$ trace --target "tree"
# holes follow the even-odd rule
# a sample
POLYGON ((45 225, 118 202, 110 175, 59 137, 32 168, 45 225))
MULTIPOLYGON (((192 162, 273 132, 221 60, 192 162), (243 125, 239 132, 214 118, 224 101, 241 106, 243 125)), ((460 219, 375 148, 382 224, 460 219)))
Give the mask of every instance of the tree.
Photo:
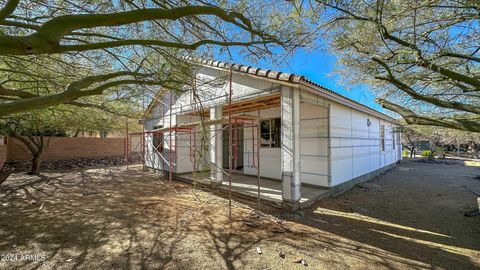
POLYGON ((0 129, 4 135, 13 137, 22 143, 32 158, 32 164, 30 173, 35 175, 39 174, 43 156, 47 148, 53 143, 55 143, 55 137, 73 136, 77 130, 114 131, 125 131, 125 117, 122 117, 96 109, 88 108, 74 109, 64 106, 56 107, 46 110, 40 110, 33 113, 29 112, 15 115, 5 120, 0 121, 0 129))
POLYGON ((290 14, 295 10, 289 5, 267 4, 261 1, 225 1, 179 0, 157 1, 153 0, 121 1, 64 1, 51 3, 39 0, 27 1, 8 0, 0 2, 4 6, 0 11, 0 53, 2 62, 0 68, 0 117, 61 104, 67 104, 84 107, 99 107, 87 102, 89 95, 109 95, 110 91, 140 89, 150 86, 174 88, 182 81, 179 73, 182 60, 179 56, 191 53, 210 54, 217 52, 219 47, 228 50, 233 47, 243 47, 245 54, 262 55, 271 53, 271 48, 279 45, 285 48, 294 48, 299 44, 304 31, 294 24, 296 18, 290 14), (49 70, 50 74, 45 77, 38 76, 28 68, 49 70), (37 81, 43 89, 48 84, 47 90, 38 92, 37 81), (56 78, 55 73, 61 74, 61 78, 56 78))
POLYGON ((462 145, 477 158, 480 139, 480 134, 475 132, 462 131, 462 130, 446 128, 434 126, 408 125, 406 123, 402 123, 400 130, 402 133, 402 143, 406 149, 410 150, 410 157, 414 157, 417 149, 420 145, 420 141, 428 141, 430 146, 430 151, 432 156, 445 152, 451 151, 455 148, 459 157, 459 151, 462 145))
POLYGON ((80 2, 69 4, 59 5, 53 7, 43 1, 32 1, 22 5, 19 0, 8 0, 0 12, 1 25, 9 26, 30 32, 26 34, 6 34, 0 37, 0 55, 22 55, 76 52, 135 45, 194 50, 203 45, 240 46, 249 46, 274 42, 275 38, 265 32, 262 26, 230 6, 222 7, 201 1, 166 1, 160 2, 130 1, 117 5, 108 1, 98 1, 94 4, 80 2), (229 33, 237 33, 239 29, 246 32, 242 39, 233 40, 217 23, 231 24, 237 30, 229 33), (152 22, 147 26, 150 39, 146 36, 138 37, 133 33, 126 32, 133 29, 142 31, 142 22, 152 22), (109 28, 110 32, 116 32, 118 26, 125 26, 137 23, 135 28, 127 28, 121 30, 119 35, 111 35, 97 29, 102 27, 109 28), (156 36, 159 32, 149 28, 153 26, 157 27, 165 34, 156 36), (23 16, 23 11, 29 11, 30 16, 23 16), (41 11, 35 11, 35 7, 41 11), (42 12, 44 8, 48 12, 42 12), (207 38, 212 36, 216 39, 207 38))
POLYGON ((65 136, 64 132, 57 130, 53 126, 45 125, 37 120, 39 119, 30 114, 29 116, 12 118, 1 124, 3 133, 16 139, 26 146, 28 151, 32 157, 32 164, 30 174, 39 175, 41 159, 46 148, 51 144, 51 140, 53 136, 65 136))
POLYGON ((148 86, 160 86, 175 88, 181 83, 182 74, 174 70, 179 70, 179 65, 174 66, 165 64, 159 67, 153 66, 146 60, 134 70, 128 71, 113 71, 109 63, 99 63, 94 66, 90 64, 78 63, 76 59, 64 56, 40 56, 19 58, 10 56, 0 59, 0 71, 3 70, 4 79, 0 84, 0 117, 35 109, 43 109, 60 104, 67 104, 82 108, 89 107, 110 111, 109 104, 118 100, 139 99, 143 90, 152 91, 148 86), (99 76, 94 73, 101 73, 99 76))
POLYGON ((468 131, 480 132, 480 78, 480 46, 478 42, 480 35, 478 23, 480 16, 480 2, 475 0, 413 0, 395 1, 373 0, 368 1, 354 0, 333 0, 323 1, 317 0, 314 9, 320 12, 317 19, 321 21, 321 32, 328 41, 332 50, 337 56, 342 67, 341 72, 349 83, 368 83, 376 90, 379 96, 376 101, 383 107, 400 115, 409 124, 440 126, 468 131))
POLYGON ((423 136, 413 128, 407 126, 403 126, 401 130, 402 134, 402 142, 403 146, 409 150, 410 154, 409 156, 412 158, 415 157, 415 153, 417 148, 418 147, 420 142, 423 138, 423 136))
POLYGON ((463 145, 466 151, 471 153, 474 158, 480 158, 480 133, 472 132, 467 132, 459 130, 449 129, 445 129, 441 132, 440 139, 440 143, 455 146, 456 151, 457 151, 456 155, 460 158, 460 151, 463 145))

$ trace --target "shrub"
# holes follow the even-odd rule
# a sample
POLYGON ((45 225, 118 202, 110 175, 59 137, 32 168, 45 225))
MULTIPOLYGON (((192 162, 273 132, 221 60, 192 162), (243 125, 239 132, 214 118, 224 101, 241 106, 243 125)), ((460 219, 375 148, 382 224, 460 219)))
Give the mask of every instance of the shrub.
POLYGON ((411 152, 407 150, 403 150, 402 152, 402 156, 405 157, 409 157, 410 153, 411 152))
POLYGON ((440 147, 436 149, 434 154, 438 157, 440 158, 444 158, 446 154, 446 152, 444 148, 440 147))
POLYGON ((429 150, 424 150, 423 152, 422 150, 421 156, 424 157, 430 157, 432 156, 432 152, 429 150))

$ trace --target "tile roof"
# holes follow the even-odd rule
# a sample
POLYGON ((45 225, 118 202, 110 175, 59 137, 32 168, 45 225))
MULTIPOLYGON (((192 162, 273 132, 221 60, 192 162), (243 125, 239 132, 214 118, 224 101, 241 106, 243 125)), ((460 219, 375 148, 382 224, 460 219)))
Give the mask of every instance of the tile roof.
POLYGON ((391 120, 395 120, 394 118, 367 106, 350 98, 344 96, 336 92, 309 79, 304 76, 291 73, 287 73, 283 72, 266 69, 263 69, 250 66, 207 59, 188 56, 183 57, 183 59, 200 65, 216 67, 224 69, 228 69, 232 68, 233 71, 280 81, 280 82, 297 83, 302 83, 319 88, 330 93, 334 96, 340 97, 346 100, 350 103, 352 103, 374 113, 379 114, 391 120))
MULTIPOLYGON (((184 59, 198 64, 204 65, 226 69, 232 68, 233 71, 244 73, 281 81, 297 83, 301 81, 312 83, 303 76, 290 73, 286 73, 278 71, 271 70, 258 68, 239 64, 212 60, 187 56, 182 58, 184 59)), ((313 83, 325 89, 328 89, 320 85, 313 83)))

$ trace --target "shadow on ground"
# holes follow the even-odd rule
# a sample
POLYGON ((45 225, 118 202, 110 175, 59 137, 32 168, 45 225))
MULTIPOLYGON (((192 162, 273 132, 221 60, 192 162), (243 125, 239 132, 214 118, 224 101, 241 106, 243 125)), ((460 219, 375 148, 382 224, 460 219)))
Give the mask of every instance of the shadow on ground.
POLYGON ((228 219, 228 199, 214 191, 194 190, 188 184, 173 182, 173 191, 169 193, 169 184, 158 176, 144 172, 137 166, 49 173, 41 177, 13 174, 0 187, 0 251, 1 255, 14 254, 41 256, 38 262, 31 258, 0 262, 0 269, 246 269, 304 269, 303 265, 293 262, 298 258, 304 258, 312 269, 377 268, 415 268, 474 269, 480 267, 480 218, 463 218, 463 211, 474 205, 473 196, 461 186, 480 187, 480 181, 470 177, 478 173, 478 168, 453 165, 433 165, 408 162, 362 187, 358 187, 336 198, 325 200, 303 211, 303 215, 283 213, 263 205, 259 211, 255 210, 255 205, 247 201, 234 201, 233 206, 233 220, 228 219), (462 176, 451 177, 453 171, 462 176), (257 246, 262 250, 262 254, 257 254, 257 246), (286 258, 279 256, 280 251, 286 258))

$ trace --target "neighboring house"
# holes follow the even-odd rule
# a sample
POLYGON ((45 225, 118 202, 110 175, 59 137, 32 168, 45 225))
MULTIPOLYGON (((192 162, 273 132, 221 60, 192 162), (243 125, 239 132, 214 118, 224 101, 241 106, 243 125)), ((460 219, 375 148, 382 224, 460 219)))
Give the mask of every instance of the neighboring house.
MULTIPOLYGON (((243 120, 243 128, 235 129, 235 168, 240 174, 256 176, 260 165, 259 175, 266 181, 278 181, 279 195, 285 206, 297 209, 302 201, 302 188, 316 188, 334 193, 338 193, 387 169, 401 159, 400 133, 396 131, 396 120, 313 82, 302 76, 240 65, 232 65, 222 62, 189 58, 198 67, 196 78, 196 93, 201 99, 202 114, 209 119, 206 123, 211 131, 208 137, 210 142, 211 182, 224 184, 226 176, 222 168, 228 168, 228 128, 225 128, 230 89, 232 93, 231 113, 243 120), (260 124, 260 128, 249 124, 249 120, 260 124), (257 141, 260 145, 258 161, 257 141)), ((195 160, 187 157, 192 147, 191 133, 184 130, 169 136, 169 126, 191 128, 198 133, 199 105, 189 90, 178 97, 170 96, 169 92, 159 96, 148 108, 144 125, 147 132, 158 131, 156 135, 146 135, 145 166, 155 169, 169 171, 170 148, 175 156, 173 170, 176 176, 192 172, 195 160)), ((194 144, 199 143, 197 134, 194 144)))
POLYGON ((417 147, 417 152, 425 151, 426 150, 430 150, 432 149, 432 145, 430 141, 426 140, 422 140, 424 141, 419 141, 417 147))

